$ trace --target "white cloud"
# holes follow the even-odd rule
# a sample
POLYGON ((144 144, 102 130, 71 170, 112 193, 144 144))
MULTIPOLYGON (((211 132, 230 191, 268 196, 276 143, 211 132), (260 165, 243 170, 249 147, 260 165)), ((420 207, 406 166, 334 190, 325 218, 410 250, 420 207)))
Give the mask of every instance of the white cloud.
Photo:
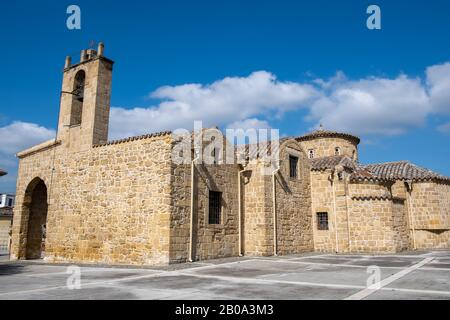
POLYGON ((260 120, 256 118, 250 118, 248 119, 243 120, 239 121, 236 121, 232 123, 227 126, 228 129, 241 129, 245 131, 249 129, 257 129, 255 130, 262 129, 271 129, 271 127, 269 123, 265 120, 260 120))
MULTIPOLYGON (((116 107, 111 108, 110 125, 110 139, 126 137, 146 133, 179 128, 191 129, 195 120, 202 120, 205 127, 216 125, 232 127, 270 127, 267 117, 281 116, 288 111, 306 108, 310 111, 306 120, 313 121, 315 126, 322 122, 326 128, 364 134, 390 135, 403 133, 409 129, 423 125, 430 113, 445 114, 450 113, 450 63, 432 66, 426 69, 426 77, 423 81, 403 75, 393 78, 371 78, 352 80, 348 79, 343 72, 339 72, 329 80, 317 79, 310 83, 291 82, 278 80, 274 74, 266 71, 255 72, 246 77, 227 77, 206 85, 198 84, 190 84, 160 87, 150 95, 161 100, 159 104, 145 108, 135 108, 131 109, 116 107)), ((4 127, 0 127, 0 136, 7 137, 0 146, 0 152, 12 154, 43 141, 54 137, 55 131, 35 124, 18 121, 4 127)))
POLYGON ((110 139, 157 131, 181 128, 191 129, 195 120, 202 120, 204 127, 216 125, 227 125, 234 122, 244 120, 257 115, 276 115, 280 116, 287 111, 305 107, 320 94, 313 85, 290 82, 284 82, 277 80, 273 74, 265 71, 259 71, 251 74, 247 77, 228 77, 217 81, 209 85, 191 84, 176 86, 163 86, 150 95, 163 101, 159 105, 147 108, 126 109, 122 108, 111 108, 111 130, 110 139))
POLYGON ((427 68, 426 73, 427 78, 427 82, 429 89, 430 100, 433 107, 433 111, 436 113, 446 114, 450 114, 450 62, 446 62, 448 63, 432 66, 427 68))
POLYGON ((20 121, 16 121, 8 125, 0 128, 0 137, 2 137, 2 140, 0 144, 0 152, 11 155, 16 153, 27 148, 55 137, 55 131, 33 123, 22 122, 20 121))
POLYGON ((285 82, 276 79, 275 75, 266 71, 255 72, 246 77, 228 77, 207 85, 193 84, 160 87, 152 93, 150 97, 162 100, 159 104, 151 107, 130 109, 118 108, 111 108, 111 139, 151 132, 181 128, 191 129, 194 120, 202 120, 205 127, 214 125, 227 126, 255 125, 251 121, 274 116, 281 117, 285 112, 307 107, 310 111, 306 121, 314 121, 316 127, 321 122, 326 128, 362 134, 393 135, 402 133, 425 124, 428 115, 432 113, 443 114, 450 114, 450 63, 428 67, 424 79, 410 77, 403 75, 393 78, 371 77, 353 80, 349 79, 340 71, 333 77, 327 80, 317 79, 311 83, 285 82))
POLYGON ((394 79, 378 78, 371 78, 354 81, 347 80, 343 75, 332 79, 332 84, 324 82, 325 89, 323 96, 315 101, 311 106, 308 120, 314 120, 323 124, 326 128, 361 134, 378 134, 385 135, 400 134, 410 128, 423 125, 427 115, 431 110, 428 97, 425 89, 422 85, 420 79, 409 78, 403 75, 394 79))

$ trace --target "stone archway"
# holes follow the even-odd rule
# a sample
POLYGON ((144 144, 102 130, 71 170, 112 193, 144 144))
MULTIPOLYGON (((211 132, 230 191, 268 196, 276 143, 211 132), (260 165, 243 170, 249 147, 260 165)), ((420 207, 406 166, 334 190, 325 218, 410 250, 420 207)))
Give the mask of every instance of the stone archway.
POLYGON ((26 246, 24 251, 26 259, 38 259, 43 258, 45 250, 45 243, 48 205, 47 200, 47 188, 43 180, 36 178, 28 185, 25 195, 23 207, 23 212, 26 218, 27 216, 26 235, 26 246))

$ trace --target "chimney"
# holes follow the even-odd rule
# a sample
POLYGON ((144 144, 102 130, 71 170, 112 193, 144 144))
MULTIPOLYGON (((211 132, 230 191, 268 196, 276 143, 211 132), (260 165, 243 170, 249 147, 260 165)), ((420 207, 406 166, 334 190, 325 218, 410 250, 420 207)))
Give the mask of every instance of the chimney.
POLYGON ((71 65, 71 56, 66 56, 65 62, 64 69, 69 68, 71 65))
POLYGON ((87 55, 86 50, 82 50, 81 53, 80 58, 80 62, 83 62, 87 60, 87 55))
POLYGON ((104 44, 105 43, 101 42, 98 45, 98 56, 103 56, 104 54, 104 44))

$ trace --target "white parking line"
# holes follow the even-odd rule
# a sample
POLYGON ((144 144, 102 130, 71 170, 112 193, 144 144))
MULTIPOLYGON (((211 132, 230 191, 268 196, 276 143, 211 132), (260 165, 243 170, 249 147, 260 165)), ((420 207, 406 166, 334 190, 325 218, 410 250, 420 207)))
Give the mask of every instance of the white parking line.
POLYGON ((337 284, 325 283, 308 282, 300 281, 294 281, 280 280, 268 279, 256 278, 242 277, 228 276, 216 275, 198 274, 190 272, 178 272, 179 275, 190 276, 201 278, 206 278, 219 279, 219 280, 236 282, 238 283, 247 282, 255 284, 267 284, 265 283, 274 284, 286 284, 304 286, 325 287, 343 289, 359 289, 364 288, 364 286, 358 285, 337 284))
MULTIPOLYGON (((150 278, 163 275, 168 275, 177 274, 180 270, 172 270, 168 271, 162 271, 155 273, 144 275, 128 277, 116 279, 112 279, 100 281, 90 282, 82 282, 82 287, 92 286, 106 284, 110 284, 120 282, 150 278)), ((0 293, 0 297, 10 295, 31 293, 38 292, 43 292, 52 290, 63 289, 67 289, 66 285, 58 286, 48 287, 26 290, 15 291, 9 292, 0 293)), ((251 260, 244 260, 240 261, 236 261, 220 264, 213 264, 200 267, 194 267, 183 269, 188 271, 191 270, 201 270, 211 268, 215 266, 221 266, 239 263, 242 262, 253 261, 251 260)), ((152 270, 140 269, 146 271, 156 271, 152 270)), ((60 274, 59 273, 54 274, 60 274)))
MULTIPOLYGON (((117 279, 103 280, 105 281, 90 282, 86 283, 82 282, 82 287, 105 284, 111 284, 113 283, 126 281, 143 279, 148 278, 155 277, 164 273, 167 273, 167 271, 159 273, 139 276, 128 277, 117 279)), ((52 290, 63 289, 68 289, 66 284, 63 286, 57 286, 34 289, 17 291, 16 291, 1 293, 0 292, 0 297, 3 296, 19 294, 24 294, 38 292, 43 292, 52 290)))
MULTIPOLYGON (((333 255, 329 254, 331 255, 321 255, 320 258, 323 259, 337 259, 354 260, 358 260, 365 259, 363 260, 371 259, 375 259, 394 258, 401 258, 414 259, 419 260, 425 258, 425 256, 400 255, 362 255, 358 256, 344 255, 333 255)), ((304 257, 307 258, 315 258, 320 256, 310 256, 308 257, 304 257)), ((291 258, 293 259, 288 259, 291 260, 295 260, 295 258, 291 258)))
MULTIPOLYGON (((272 262, 285 263, 297 264, 308 265, 313 265, 333 267, 344 267, 355 268, 368 269, 368 266, 361 265, 345 264, 327 263, 323 262, 312 262, 292 260, 280 259, 258 259, 258 261, 272 262)), ((449 271, 450 273, 450 268, 428 267, 422 267, 418 270, 437 271, 449 271)), ((379 268, 384 269, 402 270, 406 268, 404 267, 382 266, 378 266, 379 268)), ((371 264, 372 267, 375 264, 371 264)), ((434 264, 434 260, 433 262, 432 264, 434 264)), ((357 261, 359 260, 354 260, 357 261)))
MULTIPOLYGON (((367 291, 367 287, 360 285, 356 285, 329 283, 322 283, 299 281, 295 281, 268 279, 259 278, 241 277, 221 275, 213 275, 197 274, 195 271, 217 267, 218 268, 227 265, 231 265, 243 262, 255 262, 262 261, 285 262, 295 264, 317 264, 315 263, 289 261, 270 259, 256 259, 252 260, 236 261, 227 263, 210 265, 199 267, 194 267, 187 269, 175 270, 136 276, 85 283, 82 283, 82 288, 100 285, 105 285, 157 277, 178 276, 190 276, 196 278, 208 278, 221 280, 229 282, 240 283, 244 282, 254 284, 282 284, 300 286, 319 287, 339 289, 354 289, 361 290, 346 299, 357 298, 361 299, 368 296, 378 290, 373 290, 367 291)), ((430 257, 415 265, 401 271, 379 282, 381 291, 408 292, 435 295, 441 295, 450 296, 450 292, 446 291, 411 289, 385 287, 390 283, 403 277, 409 273, 421 267, 433 259, 430 257)), ((68 288, 65 286, 55 286, 51 287, 3 293, 0 293, 0 296, 4 296, 25 294, 42 292, 68 288)), ((151 291, 156 289, 149 286, 147 290, 151 291)), ((171 295, 160 298, 167 298, 171 295)))
POLYGON ((370 287, 368 287, 346 298, 345 300, 361 300, 367 297, 380 289, 397 280, 405 276, 411 272, 425 265, 435 258, 430 257, 424 259, 418 263, 403 270, 389 277, 374 284, 370 287))
POLYGON ((385 288, 381 288, 381 290, 386 291, 392 291, 417 293, 422 294, 441 295, 446 295, 450 296, 450 292, 448 291, 427 290, 415 289, 399 288, 391 287, 383 287, 385 288))

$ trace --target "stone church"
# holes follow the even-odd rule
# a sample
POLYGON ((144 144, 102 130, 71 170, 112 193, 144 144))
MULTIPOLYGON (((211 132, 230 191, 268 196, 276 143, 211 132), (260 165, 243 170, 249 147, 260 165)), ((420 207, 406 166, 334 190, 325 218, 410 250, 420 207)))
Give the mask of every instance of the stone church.
POLYGON ((55 262, 157 265, 235 256, 272 256, 315 251, 346 253, 385 253, 421 249, 450 248, 450 178, 420 167, 406 161, 364 165, 358 161, 359 138, 353 135, 320 129, 304 136, 281 139, 279 146, 279 168, 270 175, 262 174, 258 158, 243 164, 204 164, 195 162, 176 164, 172 161, 172 152, 176 142, 171 132, 160 132, 108 142, 108 129, 113 61, 105 57, 103 43, 96 49, 82 50, 80 62, 72 64, 70 57, 66 58, 63 76, 59 121, 56 138, 18 153, 19 167, 12 236, 11 259, 40 259, 55 262))

